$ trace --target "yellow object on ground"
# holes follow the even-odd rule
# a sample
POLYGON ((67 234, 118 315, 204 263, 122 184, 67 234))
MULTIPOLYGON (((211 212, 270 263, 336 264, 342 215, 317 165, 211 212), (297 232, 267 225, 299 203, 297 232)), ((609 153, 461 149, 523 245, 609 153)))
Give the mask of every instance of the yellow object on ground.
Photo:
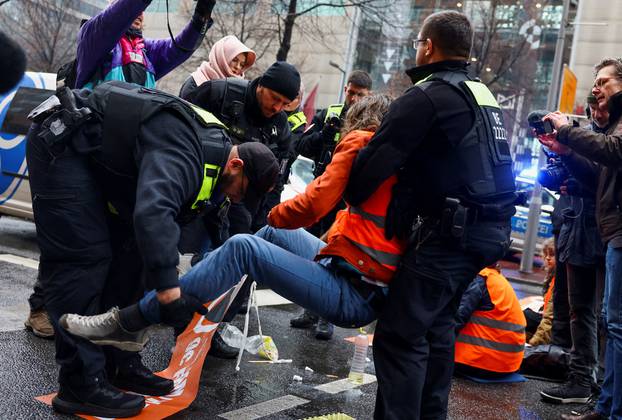
POLYGON ((343 413, 331 413, 333 414, 328 414, 321 416, 311 417, 303 419, 304 420, 356 420, 356 419, 343 413))
POLYGON ((273 361, 277 361, 279 358, 278 350, 271 336, 263 336, 263 345, 259 348, 258 355, 263 358, 273 361))

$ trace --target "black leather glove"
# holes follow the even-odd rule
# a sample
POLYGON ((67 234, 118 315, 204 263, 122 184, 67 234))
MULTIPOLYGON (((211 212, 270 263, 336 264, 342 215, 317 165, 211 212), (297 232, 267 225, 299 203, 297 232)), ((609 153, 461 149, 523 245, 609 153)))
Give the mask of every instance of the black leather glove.
POLYGON ((335 136, 339 131, 341 127, 341 120, 336 116, 331 116, 325 123, 321 131, 321 137, 324 144, 333 145, 335 144, 335 136))
POLYGON ((194 16, 202 19, 206 21, 210 19, 214 7, 216 3, 216 0, 197 0, 194 12, 194 16))
POLYGON ((186 327, 191 321, 195 313, 197 312, 205 316, 208 312, 207 308, 195 297, 191 295, 182 293, 181 297, 167 304, 160 304, 160 313, 162 323, 174 327, 175 337, 182 333, 186 327))

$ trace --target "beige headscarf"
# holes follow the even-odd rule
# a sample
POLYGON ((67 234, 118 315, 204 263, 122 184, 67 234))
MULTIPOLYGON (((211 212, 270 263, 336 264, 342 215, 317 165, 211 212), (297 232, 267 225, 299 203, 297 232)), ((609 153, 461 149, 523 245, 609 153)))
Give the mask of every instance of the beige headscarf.
POLYGON ((197 86, 209 80, 218 79, 223 79, 229 77, 237 77, 244 78, 244 72, 250 68, 255 63, 256 57, 256 53, 247 47, 234 35, 228 35, 216 42, 211 49, 209 55, 209 62, 203 61, 196 71, 191 74, 197 85, 197 86), (247 60, 241 76, 234 75, 228 64, 240 53, 246 53, 247 60))

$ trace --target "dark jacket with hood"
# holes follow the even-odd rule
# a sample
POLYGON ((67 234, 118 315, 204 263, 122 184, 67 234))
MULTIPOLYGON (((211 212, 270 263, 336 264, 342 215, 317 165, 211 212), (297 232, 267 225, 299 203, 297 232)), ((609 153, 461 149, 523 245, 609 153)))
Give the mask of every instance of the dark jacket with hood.
POLYGON ((622 247, 622 110, 622 91, 611 97, 609 105, 610 119, 610 125, 604 134, 569 125, 561 127, 558 132, 557 140, 571 148, 573 152, 567 156, 562 156, 562 160, 575 177, 581 182, 588 186, 596 186, 596 213, 597 221, 603 242, 609 243, 615 247, 622 247))

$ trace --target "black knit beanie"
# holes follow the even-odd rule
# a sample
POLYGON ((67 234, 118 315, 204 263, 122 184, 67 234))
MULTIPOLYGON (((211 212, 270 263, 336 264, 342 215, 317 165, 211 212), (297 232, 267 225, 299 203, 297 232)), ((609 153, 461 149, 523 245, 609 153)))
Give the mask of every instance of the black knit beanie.
POLYGON ((277 61, 269 67, 261 77, 258 84, 273 90, 283 95, 293 101, 298 95, 300 87, 300 75, 296 68, 292 65, 283 61, 277 61))

